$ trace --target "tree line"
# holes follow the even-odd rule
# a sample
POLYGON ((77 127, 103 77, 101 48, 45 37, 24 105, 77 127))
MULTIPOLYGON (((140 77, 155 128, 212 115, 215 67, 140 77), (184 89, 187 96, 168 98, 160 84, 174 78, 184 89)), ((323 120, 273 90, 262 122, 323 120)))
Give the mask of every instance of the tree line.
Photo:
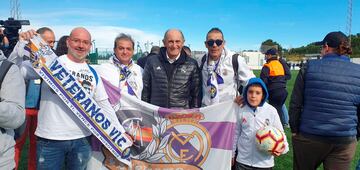
MULTIPOLYGON (((285 58, 289 61, 302 61, 305 56, 305 54, 320 54, 320 47, 314 45, 315 42, 309 44, 305 46, 303 46, 296 48, 287 49, 283 48, 280 44, 275 41, 271 40, 273 39, 269 39, 262 42, 262 45, 273 46, 277 46, 277 47, 279 51, 279 55, 284 57, 285 58)), ((354 58, 360 58, 360 33, 356 33, 358 34, 351 35, 351 45, 353 54, 349 57, 354 58)))

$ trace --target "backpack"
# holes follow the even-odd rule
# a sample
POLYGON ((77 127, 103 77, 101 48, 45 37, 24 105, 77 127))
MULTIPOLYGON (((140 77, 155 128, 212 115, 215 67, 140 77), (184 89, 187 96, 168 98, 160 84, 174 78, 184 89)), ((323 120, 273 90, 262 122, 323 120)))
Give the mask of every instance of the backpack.
MULTIPOLYGON (((234 77, 236 82, 236 86, 238 90, 237 91, 237 96, 242 94, 243 88, 244 87, 240 84, 238 74, 238 69, 239 65, 238 62, 238 58, 239 54, 237 53, 236 53, 232 55, 232 64, 234 72, 234 77)), ((206 54, 202 57, 201 61, 200 70, 202 70, 205 62, 206 62, 206 54)))
POLYGON ((14 63, 11 62, 6 59, 5 61, 4 59, 0 67, 0 88, 1 90, 2 83, 6 75, 10 68, 14 63))
POLYGON ((97 86, 98 84, 99 78, 96 71, 95 70, 92 66, 88 65, 90 70, 94 75, 96 83, 97 86))

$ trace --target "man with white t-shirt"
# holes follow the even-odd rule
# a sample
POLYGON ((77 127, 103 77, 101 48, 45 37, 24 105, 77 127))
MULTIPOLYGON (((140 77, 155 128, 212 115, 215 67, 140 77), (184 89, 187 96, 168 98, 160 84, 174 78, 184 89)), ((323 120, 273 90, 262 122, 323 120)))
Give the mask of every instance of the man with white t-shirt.
MULTIPOLYGON (((143 69, 132 60, 132 57, 134 53, 134 47, 135 43, 131 36, 123 33, 121 33, 114 39, 114 54, 110 58, 108 63, 101 64, 100 66, 96 67, 96 70, 102 79, 118 89, 121 93, 125 93, 133 96, 141 100, 141 93, 143 88, 142 77, 142 73, 143 69)), ((92 169, 97 170, 102 169, 106 169, 106 161, 104 161, 107 157, 111 159, 111 155, 104 154, 102 153, 101 144, 98 140, 93 140, 92 143, 93 153, 88 165, 88 169, 92 169)), ((133 106, 121 99, 120 105, 112 106, 116 110, 120 109, 122 110, 121 114, 116 114, 120 121, 124 121, 127 117, 126 114, 128 113, 124 110, 134 110, 133 106)), ((110 166, 118 166, 121 164, 113 157, 114 164, 110 166)))
MULTIPOLYGON (((38 138, 37 143, 37 169, 60 169, 65 164, 65 169, 85 169, 91 154, 90 139, 91 132, 86 128, 76 116, 52 90, 46 83, 42 83, 41 92, 41 98, 38 119, 38 125, 35 134, 38 138)), ((104 114, 108 114, 111 119, 116 119, 116 116, 109 102, 101 80, 94 69, 86 63, 86 58, 92 45, 90 33, 84 28, 79 27, 72 30, 67 42, 68 50, 68 54, 60 56, 57 60, 65 67, 67 68, 74 77, 86 90, 103 110, 104 114)), ((21 65, 21 71, 26 79, 30 79, 39 78, 29 62, 19 62, 24 52, 23 48, 30 38, 34 36, 35 32, 31 30, 20 34, 20 39, 12 55, 20 56, 16 61, 18 65, 21 65)), ((114 123, 118 123, 116 120, 114 123)))
POLYGON ((142 76, 143 69, 132 60, 132 57, 134 53, 134 41, 131 36, 123 33, 121 33, 115 38, 114 43, 114 54, 110 58, 108 63, 102 64, 96 69, 100 76, 116 87, 120 89, 122 93, 126 93, 135 97, 141 100, 141 95, 143 87, 142 76))

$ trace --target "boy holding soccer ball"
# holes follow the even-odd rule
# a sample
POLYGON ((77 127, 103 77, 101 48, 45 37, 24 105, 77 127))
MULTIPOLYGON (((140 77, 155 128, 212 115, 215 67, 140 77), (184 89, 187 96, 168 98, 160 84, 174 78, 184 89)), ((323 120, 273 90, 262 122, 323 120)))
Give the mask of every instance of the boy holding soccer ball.
POLYGON ((285 134, 278 114, 275 108, 266 102, 268 94, 266 86, 262 80, 258 78, 251 78, 245 88, 244 87, 243 97, 245 101, 245 106, 241 108, 239 106, 238 120, 235 137, 234 147, 234 154, 237 148, 238 153, 236 160, 236 169, 239 170, 262 169, 271 169, 274 165, 274 156, 278 156, 285 153, 289 150, 285 134), (269 130, 267 134, 262 133, 260 138, 257 138, 257 132, 263 130, 264 128, 269 129, 279 129, 277 130, 269 130), (266 146, 260 142, 266 142, 266 146), (263 151, 265 147, 267 151, 263 151))

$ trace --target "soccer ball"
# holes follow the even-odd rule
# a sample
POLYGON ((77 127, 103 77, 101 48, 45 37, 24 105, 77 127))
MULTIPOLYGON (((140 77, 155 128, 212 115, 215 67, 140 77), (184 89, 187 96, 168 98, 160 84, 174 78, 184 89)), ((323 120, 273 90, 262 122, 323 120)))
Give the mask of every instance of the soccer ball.
POLYGON ((265 127, 258 130, 256 134, 256 141, 257 147, 259 150, 270 154, 270 153, 274 153, 275 151, 279 152, 285 147, 284 140, 284 136, 282 132, 278 129, 274 127, 270 126, 265 126, 265 127))

